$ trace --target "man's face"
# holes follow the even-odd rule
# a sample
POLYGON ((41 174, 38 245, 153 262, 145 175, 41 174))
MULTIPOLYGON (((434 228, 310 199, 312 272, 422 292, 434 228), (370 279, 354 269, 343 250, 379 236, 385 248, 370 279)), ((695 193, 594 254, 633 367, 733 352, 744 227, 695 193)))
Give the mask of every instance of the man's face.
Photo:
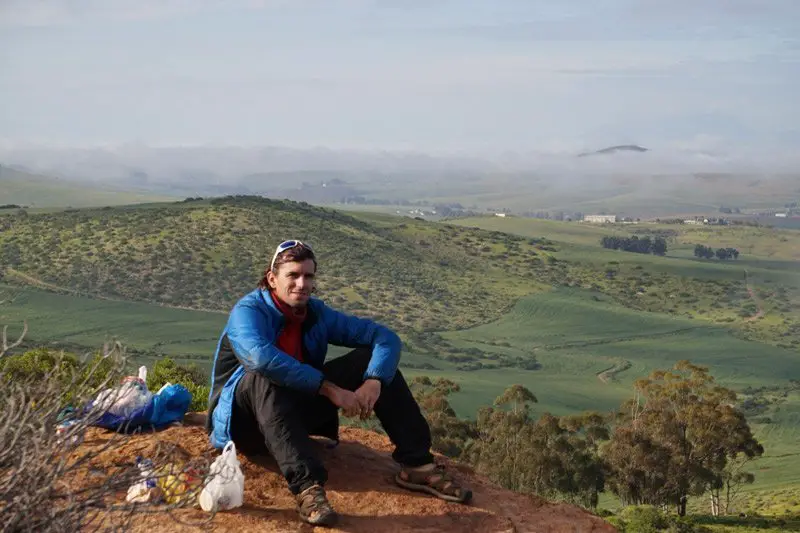
POLYGON ((306 305, 312 293, 315 283, 315 266, 313 260, 307 259, 301 262, 290 262, 277 265, 277 274, 272 272, 268 273, 268 283, 280 300, 293 307, 301 307, 306 305))

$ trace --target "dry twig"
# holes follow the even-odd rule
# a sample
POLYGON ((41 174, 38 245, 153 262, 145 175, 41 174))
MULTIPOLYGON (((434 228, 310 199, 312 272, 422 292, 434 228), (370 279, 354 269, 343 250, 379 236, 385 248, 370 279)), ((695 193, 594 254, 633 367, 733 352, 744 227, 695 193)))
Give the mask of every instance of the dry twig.
MULTIPOLYGON (((154 503, 128 503, 125 499, 128 488, 143 479, 134 458, 112 455, 132 436, 121 430, 102 443, 82 443, 88 430, 105 412, 90 402, 99 391, 112 387, 117 383, 125 368, 125 355, 119 344, 105 346, 101 355, 90 363, 72 367, 67 356, 59 353, 51 368, 43 375, 32 374, 25 379, 14 375, 9 365, 0 363, 0 501, 0 531, 43 532, 102 530, 125 530, 139 513, 168 513, 177 508, 194 505, 203 482, 180 493, 167 506, 154 503), (76 409, 68 417, 70 425, 61 426, 67 405, 76 409)), ((190 472, 200 480, 207 479, 208 459, 201 457, 183 461, 175 445, 160 442, 151 456, 155 480, 161 485, 169 478, 177 485, 179 476, 190 472)), ((212 513, 205 522, 197 525, 204 525, 214 517, 212 513)), ((165 491, 179 488, 164 486, 165 491)))

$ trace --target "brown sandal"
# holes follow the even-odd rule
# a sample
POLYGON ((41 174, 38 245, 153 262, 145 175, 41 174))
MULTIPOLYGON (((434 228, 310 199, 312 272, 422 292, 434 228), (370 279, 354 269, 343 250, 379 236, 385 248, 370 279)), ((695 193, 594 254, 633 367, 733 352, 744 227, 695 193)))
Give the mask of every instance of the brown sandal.
POLYGON ((395 476, 395 480, 398 485, 404 488, 415 491, 426 492, 444 500, 459 503, 468 503, 472 497, 472 491, 458 485, 456 481, 446 472, 444 465, 437 465, 433 470, 423 471, 418 471, 408 468, 404 468, 395 476))

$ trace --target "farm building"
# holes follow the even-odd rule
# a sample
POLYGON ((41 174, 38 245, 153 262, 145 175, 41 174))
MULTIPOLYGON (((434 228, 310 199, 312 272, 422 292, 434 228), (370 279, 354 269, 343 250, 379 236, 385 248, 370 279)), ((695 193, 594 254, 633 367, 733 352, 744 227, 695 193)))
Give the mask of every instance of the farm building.
POLYGON ((617 222, 617 215, 585 215, 583 219, 584 222, 593 223, 613 223, 617 222))

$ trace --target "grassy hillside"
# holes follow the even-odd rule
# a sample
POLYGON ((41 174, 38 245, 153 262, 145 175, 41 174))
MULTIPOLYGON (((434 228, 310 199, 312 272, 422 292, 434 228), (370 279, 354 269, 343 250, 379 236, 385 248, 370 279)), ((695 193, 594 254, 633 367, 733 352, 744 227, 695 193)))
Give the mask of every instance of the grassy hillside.
MULTIPOLYGON (((533 357, 541 367, 537 371, 517 371, 514 377, 537 393, 544 409, 561 414, 580 408, 611 408, 629 393, 632 381, 658 368, 665 368, 684 358, 710 366, 720 381, 739 390, 747 386, 759 387, 784 382, 800 368, 800 356, 795 352, 733 337, 726 328, 665 314, 636 312, 618 305, 609 298, 591 292, 572 289, 561 289, 524 298, 508 314, 498 321, 466 330, 442 333, 443 338, 463 351, 476 346, 490 356, 495 353, 533 357)), ((491 386, 498 395, 508 381, 508 374, 482 374, 481 385, 489 397, 491 386)), ((476 405, 461 404, 466 411, 472 410, 476 405)), ((469 401, 470 396, 457 401, 469 401)))
POLYGON ((143 192, 136 192, 101 188, 97 186, 66 181, 60 179, 33 174, 16 170, 0 165, 0 205, 14 204, 37 208, 102 206, 134 204, 138 203, 164 201, 172 199, 166 196, 143 192))
POLYGON ((537 241, 492 232, 373 215, 357 218, 339 212, 291 202, 244 198, 198 202, 183 202, 146 207, 86 210, 21 217, 0 217, 0 257, 10 281, 80 294, 210 310, 227 310, 241 295, 255 287, 277 243, 287 238, 299 238, 314 245, 320 262, 320 295, 337 306, 378 318, 406 333, 465 328, 501 317, 518 297, 530 294, 562 277, 562 266, 550 260, 551 254, 537 241))
MULTIPOLYGON (((0 307, 0 325, 8 324, 10 337, 14 337, 22 331, 23 323, 27 322, 29 329, 25 346, 52 346, 82 353, 96 350, 106 342, 118 340, 127 348, 132 363, 146 363, 163 356, 168 356, 180 362, 193 363, 210 372, 211 359, 227 318, 226 313, 173 308, 147 303, 118 301, 57 293, 0 283, 0 300, 13 299, 13 304, 0 307)), ((415 356, 411 356, 411 364, 425 362, 415 356)), ((343 351, 331 346, 333 357, 343 351)))
POLYGON ((758 481, 748 491, 747 505, 765 510, 770 498, 761 494, 761 505, 757 501, 760 491, 800 487, 797 440, 800 435, 800 392, 792 380, 800 376, 800 353, 733 337, 726 328, 666 314, 637 312, 627 309, 596 293, 571 289, 560 289, 525 298, 499 321, 463 331, 443 333, 446 339, 461 350, 478 347, 490 357, 495 353, 533 357, 540 366, 538 370, 484 370, 467 373, 450 370, 424 373, 454 378, 462 384, 463 392, 453 397, 453 405, 460 413, 471 413, 501 393, 510 382, 523 384, 536 394, 540 402, 533 408, 537 412, 567 414, 587 410, 612 410, 633 393, 633 382, 654 370, 668 368, 682 359, 709 366, 719 382, 738 391, 742 401, 753 398, 755 407, 747 411, 767 452, 752 468, 758 481))
POLYGON ((0 256, 8 281, 79 294, 206 310, 226 310, 258 281, 275 243, 290 236, 315 244, 320 261, 320 295, 335 305, 382 320, 403 332, 418 352, 438 351, 444 356, 464 357, 434 332, 468 328, 499 319, 521 297, 555 286, 595 291, 632 310, 664 313, 708 324, 733 328, 740 337, 795 350, 800 349, 800 264, 794 258, 800 246, 800 232, 744 228, 699 229, 691 231, 644 225, 607 228, 523 219, 476 218, 444 224, 370 213, 349 214, 292 202, 242 197, 136 207, 80 210, 23 217, 0 217, 0 256), (667 258, 602 249, 598 240, 605 234, 634 232, 666 235, 670 241, 667 258), (743 252, 738 261, 698 260, 690 255, 696 241, 716 246, 736 246, 743 252))
POLYGON ((225 314, 172 308, 143 303, 116 301, 51 293, 38 290, 0 284, 0 294, 11 295, 15 298, 12 306, 0 307, 0 324, 10 324, 9 337, 20 330, 23 320, 29 323, 29 341, 35 344, 54 344, 71 346, 81 350, 97 349, 106 341, 118 340, 134 351, 166 354, 181 359, 209 359, 227 318, 225 314))
POLYGON ((483 217, 454 220, 453 224, 507 232, 526 237, 546 238, 558 242, 557 258, 570 265, 564 284, 594 289, 610 295, 628 308, 667 313, 705 322, 733 327, 737 334, 747 339, 765 341, 784 348, 800 350, 800 231, 768 228, 655 225, 648 224, 599 226, 518 218, 483 217), (599 240, 605 235, 631 236, 635 234, 666 236, 669 248, 666 257, 603 249, 599 240), (703 260, 692 256, 695 243, 718 247, 735 247, 742 252, 736 261, 703 260))
POLYGON ((576 245, 587 245, 599 248, 599 240, 606 235, 627 235, 660 233, 667 237, 671 245, 670 252, 680 249, 688 249, 698 243, 715 247, 737 246, 743 254, 761 259, 788 260, 800 261, 800 238, 797 231, 772 227, 735 225, 726 226, 640 223, 642 224, 593 224, 574 222, 564 222, 522 217, 492 217, 462 218, 450 221, 455 224, 528 236, 546 236, 561 243, 576 245))

